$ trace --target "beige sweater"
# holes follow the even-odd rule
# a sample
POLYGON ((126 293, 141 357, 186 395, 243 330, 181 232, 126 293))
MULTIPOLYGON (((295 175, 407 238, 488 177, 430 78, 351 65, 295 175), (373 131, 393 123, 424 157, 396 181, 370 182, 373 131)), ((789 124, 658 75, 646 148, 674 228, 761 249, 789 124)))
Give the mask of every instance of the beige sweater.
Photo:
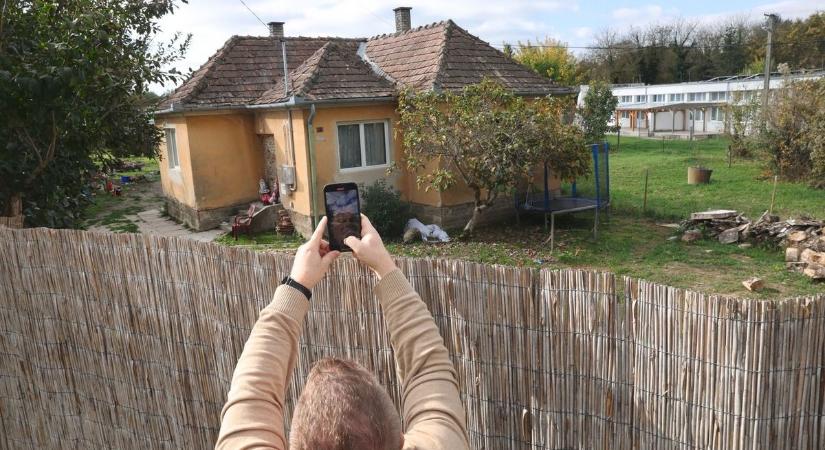
MULTIPOLYGON (((383 310, 394 351, 398 374, 403 387, 402 406, 405 422, 404 449, 437 449, 460 450, 469 448, 465 414, 461 404, 454 369, 435 323, 426 306, 401 272, 398 268, 381 279, 375 290, 383 310)), ((310 303, 297 289, 281 285, 276 291, 273 301, 262 310, 237 364, 226 404, 223 409, 221 427, 216 448, 239 449, 286 449, 288 445, 283 426, 283 408, 286 388, 295 366, 300 332, 310 303)))

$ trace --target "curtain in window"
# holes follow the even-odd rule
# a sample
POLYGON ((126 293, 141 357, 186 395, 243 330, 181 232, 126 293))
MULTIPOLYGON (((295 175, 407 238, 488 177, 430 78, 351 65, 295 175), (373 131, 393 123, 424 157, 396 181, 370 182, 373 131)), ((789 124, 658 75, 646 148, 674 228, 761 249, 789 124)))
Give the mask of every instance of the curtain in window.
POLYGON ((174 168, 179 166, 178 154, 176 146, 176 139, 175 130, 170 128, 165 129, 166 135, 166 143, 168 164, 170 168, 174 168))
POLYGON ((338 125, 338 140, 340 164, 341 168, 361 167, 361 157, 360 140, 359 125, 355 124, 353 125, 338 125))
POLYGON ((386 145, 384 123, 368 123, 363 125, 364 130, 366 165, 382 165, 387 163, 386 158, 386 145))

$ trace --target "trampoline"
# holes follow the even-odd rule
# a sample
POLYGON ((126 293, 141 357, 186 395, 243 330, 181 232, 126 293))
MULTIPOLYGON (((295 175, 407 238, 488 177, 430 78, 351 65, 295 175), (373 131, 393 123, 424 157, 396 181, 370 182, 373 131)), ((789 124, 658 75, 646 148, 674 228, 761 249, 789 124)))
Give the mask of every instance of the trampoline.
POLYGON ((609 144, 605 141, 602 145, 592 143, 591 148, 594 167, 593 174, 594 190, 587 193, 587 197, 579 194, 576 181, 571 184, 571 196, 554 196, 550 189, 549 182, 551 178, 550 170, 547 164, 544 165, 544 180, 543 191, 533 193, 529 187, 525 193, 516 193, 516 210, 531 213, 540 213, 544 215, 544 229, 547 231, 549 217, 550 229, 550 251, 554 250, 555 215, 594 210, 594 224, 593 228, 594 238, 598 238, 599 210, 609 206, 609 144))

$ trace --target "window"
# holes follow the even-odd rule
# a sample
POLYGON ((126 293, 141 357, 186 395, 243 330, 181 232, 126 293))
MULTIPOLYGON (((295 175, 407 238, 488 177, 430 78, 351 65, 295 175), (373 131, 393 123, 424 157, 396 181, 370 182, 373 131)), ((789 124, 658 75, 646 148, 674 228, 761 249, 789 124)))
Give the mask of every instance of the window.
POLYGON ((179 159, 177 147, 176 142, 176 136, 174 128, 165 128, 165 137, 167 153, 168 167, 171 169, 179 168, 179 159))
POLYGON ((388 161, 389 137, 387 121, 369 122, 350 124, 338 124, 338 134, 339 168, 348 169, 387 165, 388 161))
POLYGON ((704 119, 704 111, 702 110, 698 110, 694 111, 691 111, 690 116, 690 120, 703 121, 704 119))
POLYGON ((633 96, 631 95, 621 95, 620 98, 619 102, 622 103, 631 103, 633 100, 633 96))
POLYGON ((652 102, 664 102, 665 100, 665 94, 656 94, 652 96, 652 102))
POLYGON ((713 107, 711 110, 711 120, 714 121, 724 121, 725 119, 725 113, 723 109, 719 107, 713 107))
POLYGON ((669 94, 669 101, 674 102, 678 102, 683 101, 683 94, 679 93, 680 94, 669 94))
POLYGON ((694 102, 705 101, 706 97, 706 93, 688 93, 688 101, 694 102))
POLYGON ((647 100, 647 96, 645 95, 636 95, 635 98, 635 102, 639 103, 648 101, 647 100))
POLYGON ((721 92, 711 92, 710 95, 710 101, 726 101, 727 99, 727 92, 723 92, 719 91, 721 92))
POLYGON ((629 111, 621 111, 621 118, 624 119, 629 119, 630 117, 629 111))

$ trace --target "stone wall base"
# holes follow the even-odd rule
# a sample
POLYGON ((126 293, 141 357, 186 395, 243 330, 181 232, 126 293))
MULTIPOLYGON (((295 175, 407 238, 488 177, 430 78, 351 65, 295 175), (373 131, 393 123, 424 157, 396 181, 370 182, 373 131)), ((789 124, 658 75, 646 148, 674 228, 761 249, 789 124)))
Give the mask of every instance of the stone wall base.
POLYGON ((302 214, 290 209, 286 208, 289 214, 290 218, 297 233, 308 239, 314 231, 312 221, 310 216, 302 214))
MULTIPOLYGON (((445 229, 463 228, 472 216, 474 208, 474 202, 464 203, 464 204, 445 206, 436 206, 412 203, 411 206, 414 217, 425 224, 436 224, 445 229)), ((510 195, 500 196, 489 208, 487 208, 481 215, 477 225, 483 225, 501 222, 505 220, 515 220, 516 212, 513 199, 510 195)))
POLYGON ((166 197, 166 206, 167 214, 179 222, 192 229, 198 231, 203 231, 213 229, 217 227, 229 217, 235 215, 238 210, 247 208, 250 202, 246 202, 219 208, 198 210, 182 203, 174 199, 166 197))

